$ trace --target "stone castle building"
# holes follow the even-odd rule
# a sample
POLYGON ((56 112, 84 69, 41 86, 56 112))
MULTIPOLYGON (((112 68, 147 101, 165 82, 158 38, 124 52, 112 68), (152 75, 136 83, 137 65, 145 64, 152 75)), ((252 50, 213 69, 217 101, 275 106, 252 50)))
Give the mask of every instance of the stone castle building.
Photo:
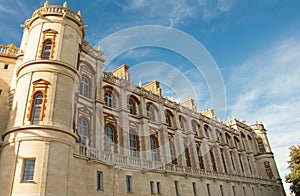
POLYGON ((0 196, 59 196, 134 195, 215 196, 248 196, 285 195, 281 181, 263 124, 248 125, 235 119, 230 120, 226 123, 217 121, 212 110, 198 113, 192 99, 180 104, 162 97, 159 82, 155 81, 144 86, 136 86, 130 81, 129 66, 123 65, 112 72, 104 72, 104 58, 102 52, 94 49, 84 39, 86 28, 80 14, 69 9, 66 3, 62 6, 52 6, 46 1, 43 7, 35 11, 30 19, 26 20, 23 26, 24 30, 20 49, 12 45, 0 46, 0 116, 0 196))

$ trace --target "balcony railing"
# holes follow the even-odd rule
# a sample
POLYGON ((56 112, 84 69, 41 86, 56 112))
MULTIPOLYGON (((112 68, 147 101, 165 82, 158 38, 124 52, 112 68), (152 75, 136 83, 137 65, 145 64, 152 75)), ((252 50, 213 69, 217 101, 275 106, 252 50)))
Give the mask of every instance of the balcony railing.
POLYGON ((66 7, 58 6, 45 6, 47 7, 43 7, 35 11, 32 16, 33 17, 40 15, 52 13, 52 14, 54 13, 63 14, 61 15, 66 14, 68 16, 69 16, 74 19, 80 23, 83 23, 81 16, 77 13, 66 7))
POLYGON ((12 57, 16 57, 19 51, 19 47, 18 49, 15 45, 12 44, 10 44, 6 46, 2 45, 0 45, 0 55, 8 56, 12 57))
POLYGON ((250 183, 256 184, 273 185, 275 180, 270 180, 231 174, 217 172, 183 166, 179 165, 165 164, 163 162, 157 161, 146 160, 141 158, 131 157, 119 154, 114 153, 110 153, 87 147, 83 145, 78 144, 76 147, 75 155, 88 158, 92 160, 95 160, 122 167, 122 166, 134 168, 139 169, 142 171, 152 170, 166 174, 171 173, 188 176, 195 176, 210 179, 218 179, 228 181, 232 181, 250 183))

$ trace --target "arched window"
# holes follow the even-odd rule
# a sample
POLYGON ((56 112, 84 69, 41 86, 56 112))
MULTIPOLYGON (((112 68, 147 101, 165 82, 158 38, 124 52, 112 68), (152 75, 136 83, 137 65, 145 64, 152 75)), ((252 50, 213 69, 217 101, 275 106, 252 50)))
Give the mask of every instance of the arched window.
POLYGON ((244 134, 242 132, 241 134, 241 138, 244 151, 245 149, 246 151, 246 147, 245 142, 246 138, 244 134))
POLYGON ((106 125, 106 130, 105 128, 106 132, 105 134, 106 138, 105 140, 106 144, 106 151, 109 152, 115 152, 114 144, 115 142, 115 132, 114 128, 110 125, 106 125))
POLYGON ((135 114, 135 110, 133 101, 129 99, 127 102, 127 109, 128 109, 130 114, 134 115, 135 114))
POLYGON ((175 148, 174 143, 171 138, 169 141, 170 148, 170 152, 171 160, 172 164, 177 164, 176 152, 175 148))
POLYGON ((113 97, 111 93, 110 92, 106 92, 105 95, 105 105, 109 107, 112 107, 113 103, 113 97))
POLYGON ((149 120, 154 121, 154 115, 152 110, 150 106, 147 106, 146 108, 147 114, 147 118, 148 116, 149 120))
POLYGON ((271 179, 273 178, 273 175, 272 170, 270 166, 270 163, 267 161, 265 161, 264 164, 265 169, 268 177, 271 179))
POLYGON ((213 149, 210 149, 210 152, 209 150, 211 159, 212 166, 214 171, 218 171, 217 170, 214 154, 213 149))
POLYGON ((189 151, 188 146, 186 143, 184 146, 185 150, 185 154, 186 162, 187 167, 191 167, 191 163, 189 151))
POLYGON ((240 142, 238 138, 236 137, 234 137, 234 141, 235 145, 237 148, 238 150, 239 148, 239 142, 240 142))
POLYGON ((137 150, 138 152, 138 142, 137 137, 138 137, 135 133, 134 131, 130 131, 129 133, 130 147, 130 156, 133 157, 138 157, 137 150))
POLYGON ((158 147, 157 142, 155 136, 150 136, 150 140, 151 150, 152 159, 153 161, 157 161, 158 159, 158 154, 157 149, 158 147))
POLYGON ((37 93, 35 96, 33 103, 33 107, 32 114, 31 123, 34 124, 39 124, 39 123, 41 119, 41 115, 43 100, 43 94, 41 93, 37 93))
POLYGON ((192 130, 193 132, 197 137, 198 133, 198 127, 199 127, 197 123, 196 122, 192 122, 192 130))
POLYGON ((210 129, 208 125, 204 125, 204 128, 205 136, 208 138, 206 139, 210 139, 210 137, 209 133, 210 129))
POLYGON ((86 97, 89 97, 89 81, 87 77, 86 76, 82 76, 80 87, 80 94, 86 97))
POLYGON ((165 113, 165 119, 167 126, 172 127, 172 118, 171 114, 167 111, 165 113))
POLYGON ((216 141, 221 142, 222 134, 220 130, 218 129, 215 130, 216 136, 216 141))
POLYGON ((197 152, 199 164, 200 169, 205 169, 204 162, 202 154, 200 145, 198 146, 197 147, 197 152))
POLYGON ((229 146, 230 144, 231 136, 227 133, 225 134, 226 142, 229 146))
POLYGON ((225 173, 227 173, 227 169, 224 155, 224 152, 222 148, 220 148, 221 156, 222 160, 225 173))
POLYGON ((50 40, 46 40, 44 43, 43 48, 42 59, 49 59, 50 57, 52 46, 52 42, 50 40))
POLYGON ((261 138, 258 138, 257 141, 260 153, 265 153, 265 148, 263 142, 261 138))
POLYGON ((80 143, 84 145, 88 144, 87 143, 87 138, 88 128, 88 124, 86 120, 81 118, 79 118, 78 121, 78 127, 79 143, 80 143))
POLYGON ((180 126, 183 130, 187 129, 185 127, 185 121, 184 117, 180 116, 179 115, 179 120, 180 126))

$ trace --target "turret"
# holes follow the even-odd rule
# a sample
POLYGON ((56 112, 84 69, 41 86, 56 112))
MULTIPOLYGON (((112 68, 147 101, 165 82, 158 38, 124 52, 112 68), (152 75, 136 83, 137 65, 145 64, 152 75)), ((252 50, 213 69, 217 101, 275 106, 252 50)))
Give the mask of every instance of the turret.
POLYGON ((67 195, 68 187, 68 182, 67 178, 70 173, 73 152, 78 138, 74 126, 74 111, 75 93, 78 91, 80 78, 78 71, 78 62, 80 45, 83 41, 86 25, 85 27, 80 15, 68 8, 66 3, 62 6, 50 6, 47 0, 43 7, 35 11, 30 19, 26 20, 23 26, 24 30, 22 41, 11 87, 15 90, 14 98, 13 102, 7 130, 2 134, 3 142, 0 163, 0 172, 3 176, 0 180, 0 195, 45 195, 46 193, 50 195, 67 195), (54 188, 57 184, 61 185, 59 189, 54 188))
POLYGON ((281 179, 276 165, 275 161, 267 136, 267 130, 265 129, 263 124, 257 122, 257 123, 251 126, 251 127, 255 132, 257 136, 256 140, 257 146, 257 150, 256 159, 259 171, 261 177, 268 179, 274 179, 278 180, 278 183, 281 183, 281 179))

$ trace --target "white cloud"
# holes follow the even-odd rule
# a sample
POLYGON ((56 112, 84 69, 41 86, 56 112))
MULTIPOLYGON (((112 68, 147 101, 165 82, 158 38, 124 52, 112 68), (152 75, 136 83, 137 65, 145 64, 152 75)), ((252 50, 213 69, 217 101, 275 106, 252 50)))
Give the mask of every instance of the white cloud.
POLYGON ((155 21, 160 21, 164 24, 168 23, 172 26, 178 24, 184 23, 190 19, 194 18, 199 17, 204 20, 211 20, 215 18, 221 14, 228 11, 235 6, 233 0, 179 0, 176 1, 172 0, 166 0, 162 1, 158 0, 147 1, 143 0, 128 0, 121 3, 121 2, 114 1, 118 6, 122 8, 127 12, 137 12, 139 11, 143 13, 143 21, 146 23, 155 19, 155 21))
MULTIPOLYGON (((244 63, 239 69, 235 69, 233 75, 230 89, 241 89, 233 93, 236 97, 236 102, 230 106, 231 111, 251 123, 257 120, 263 122, 269 131, 268 135, 279 169, 282 179, 289 172, 287 169, 287 163, 289 156, 289 146, 298 144, 300 140, 299 128, 300 126, 300 68, 300 40, 295 36, 280 42, 274 47, 258 53, 255 57, 244 63)), ((286 183, 284 187, 289 187, 286 183)))

